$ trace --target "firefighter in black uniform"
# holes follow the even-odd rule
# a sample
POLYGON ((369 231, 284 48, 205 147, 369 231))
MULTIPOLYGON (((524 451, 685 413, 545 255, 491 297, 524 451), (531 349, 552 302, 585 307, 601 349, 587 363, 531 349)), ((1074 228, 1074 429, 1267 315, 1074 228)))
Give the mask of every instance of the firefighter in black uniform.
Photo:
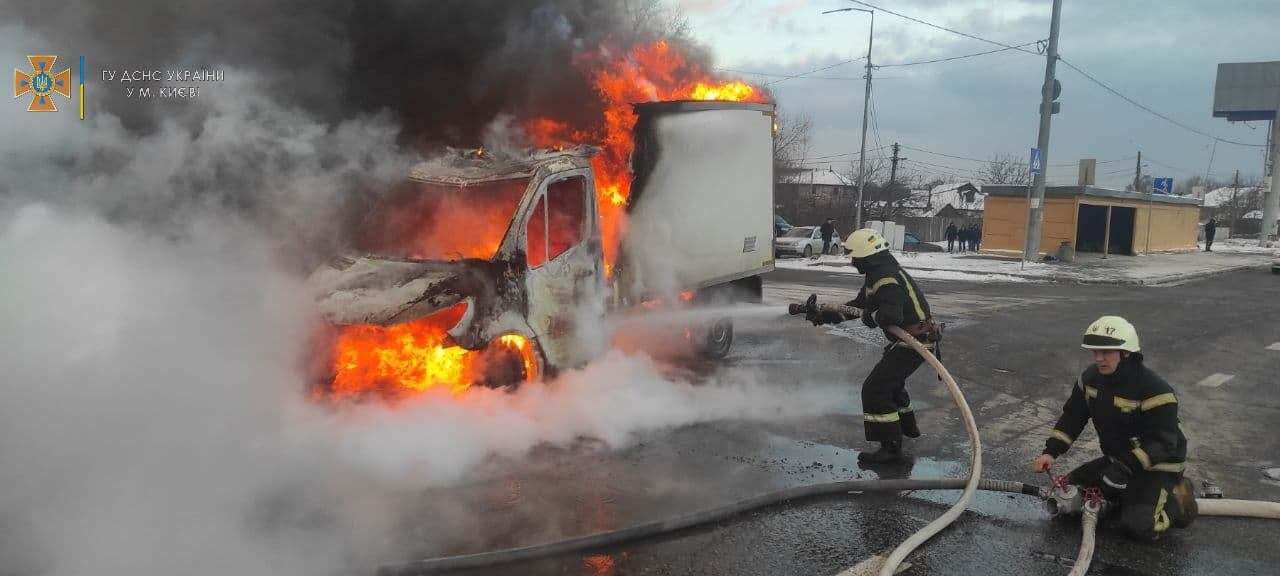
POLYGON ((1198 512, 1193 486, 1184 475, 1187 442, 1179 423, 1177 397, 1169 384, 1144 364, 1135 328, 1122 317, 1105 315, 1088 327, 1081 346, 1093 352, 1094 365, 1085 370, 1075 385, 1062 413, 1046 442, 1044 451, 1032 464, 1036 471, 1047 472, 1055 460, 1069 449, 1088 421, 1092 420, 1104 455, 1077 468, 1067 476, 1068 483, 1100 488, 1107 499, 1120 505, 1119 523, 1124 530, 1139 539, 1154 540, 1171 527, 1184 528, 1194 520, 1198 512))
MULTIPOLYGON (((873 229, 860 229, 851 234, 845 247, 851 253, 852 265, 865 275, 865 282, 856 299, 846 305, 862 309, 861 319, 869 328, 898 326, 928 347, 933 347, 940 335, 923 292, 889 252, 888 242, 873 229)), ((881 463, 903 461, 902 436, 917 438, 920 433, 905 385, 908 377, 916 371, 925 359, 886 331, 889 342, 881 359, 864 381, 861 393, 864 415, 864 432, 868 441, 880 442, 878 451, 861 453, 858 458, 861 463, 881 463)), ((847 319, 813 311, 806 317, 815 324, 834 323, 847 319)))

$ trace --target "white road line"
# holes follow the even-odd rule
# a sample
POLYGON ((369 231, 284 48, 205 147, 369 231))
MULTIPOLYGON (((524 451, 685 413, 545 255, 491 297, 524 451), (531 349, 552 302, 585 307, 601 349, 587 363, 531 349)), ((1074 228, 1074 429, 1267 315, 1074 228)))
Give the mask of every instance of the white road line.
POLYGON ((1197 383, 1197 386, 1215 388, 1219 387, 1234 378, 1235 375, 1219 373, 1215 373, 1205 378, 1197 383))
POLYGON ((1280 351, 1280 342, 1277 342, 1270 345, 1266 348, 1267 350, 1280 351))

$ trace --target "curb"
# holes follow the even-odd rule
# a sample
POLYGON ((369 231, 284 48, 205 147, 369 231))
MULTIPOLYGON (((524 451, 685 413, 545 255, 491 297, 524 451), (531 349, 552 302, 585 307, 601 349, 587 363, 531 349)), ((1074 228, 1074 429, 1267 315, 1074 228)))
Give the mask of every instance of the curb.
MULTIPOLYGON (((1139 286, 1161 286, 1175 284, 1241 270, 1266 268, 1270 265, 1263 263, 1242 263, 1212 270, 1202 270, 1193 272, 1169 274, 1147 278, 1093 278, 1083 277, 1073 274, 1049 275, 1035 275, 1016 272, 980 272, 950 268, 926 268, 901 265, 905 270, 938 271, 978 275, 998 275, 1014 277, 1050 283, 1090 285, 1139 286)), ((814 263, 807 266, 811 268, 848 268, 849 264, 837 263, 814 263)))

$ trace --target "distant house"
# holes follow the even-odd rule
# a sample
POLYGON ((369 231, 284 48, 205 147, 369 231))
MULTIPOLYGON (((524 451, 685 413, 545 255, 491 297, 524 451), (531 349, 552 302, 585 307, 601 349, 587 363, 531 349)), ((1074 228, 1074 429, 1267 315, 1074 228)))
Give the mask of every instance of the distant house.
POLYGON ((1237 188, 1227 187, 1220 187, 1205 193, 1200 216, 1201 223, 1212 217, 1216 218, 1219 226, 1231 228, 1231 235, 1256 235, 1261 228, 1261 213, 1258 209, 1266 192, 1265 188, 1257 186, 1242 186, 1237 188))
POLYGON ((945 230, 949 224, 955 224, 959 228, 982 222, 985 196, 978 187, 970 183, 960 184, 943 184, 928 190, 913 190, 906 204, 899 210, 895 220, 905 226, 907 232, 913 234, 923 242, 933 242, 945 240, 945 230))
POLYGON ((795 226, 822 224, 827 218, 835 218, 843 231, 852 228, 856 201, 856 188, 848 178, 831 169, 794 170, 778 174, 774 189, 774 212, 795 226))

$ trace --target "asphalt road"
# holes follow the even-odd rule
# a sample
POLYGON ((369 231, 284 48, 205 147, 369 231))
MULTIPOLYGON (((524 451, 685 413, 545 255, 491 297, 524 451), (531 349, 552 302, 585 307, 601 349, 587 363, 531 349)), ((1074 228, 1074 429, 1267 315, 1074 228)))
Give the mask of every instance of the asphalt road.
MULTIPOLYGON (((1266 348, 1280 341, 1280 280, 1261 268, 1165 288, 942 282, 922 282, 937 317, 948 323, 945 362, 963 387, 982 431, 986 477, 1044 484, 1029 468, 1076 377, 1090 360, 1078 346, 1081 331, 1097 316, 1121 313, 1138 327, 1148 364, 1173 384, 1179 395, 1182 424, 1190 440, 1189 476, 1218 484, 1229 498, 1280 501, 1280 483, 1265 478, 1263 469, 1280 465, 1279 351, 1266 348)), ((907 444, 913 465, 879 470, 858 470, 856 455, 863 447, 857 391, 879 354, 883 338, 859 324, 814 328, 801 321, 777 318, 743 325, 727 366, 696 370, 750 370, 786 386, 848 386, 851 405, 825 417, 769 422, 720 421, 655 434, 623 452, 595 449, 588 440, 573 449, 548 449, 495 480, 431 495, 426 499, 480 512, 455 538, 436 542, 424 555, 464 553, 531 544, 664 518, 785 486, 850 478, 960 476, 966 468, 968 445, 959 416, 942 386, 926 366, 909 381, 924 437, 907 444)), ((486 574, 834 574, 879 552, 885 552, 939 514, 958 493, 918 493, 905 496, 850 496, 778 506, 711 526, 608 550, 482 571, 486 574)), ((1026 496, 981 494, 968 514, 910 558, 909 574, 1066 574, 1079 542, 1078 524, 1051 520, 1038 502, 1026 496)), ((1136 544, 1104 526, 1091 575, 1280 574, 1280 521, 1203 518, 1188 530, 1176 531, 1157 544, 1136 544)), ((816 292, 826 299, 851 299, 862 277, 811 271, 777 271, 766 280, 766 299, 778 304, 816 292)), ((1060 472, 1097 454, 1091 427, 1059 465, 1060 472)))

